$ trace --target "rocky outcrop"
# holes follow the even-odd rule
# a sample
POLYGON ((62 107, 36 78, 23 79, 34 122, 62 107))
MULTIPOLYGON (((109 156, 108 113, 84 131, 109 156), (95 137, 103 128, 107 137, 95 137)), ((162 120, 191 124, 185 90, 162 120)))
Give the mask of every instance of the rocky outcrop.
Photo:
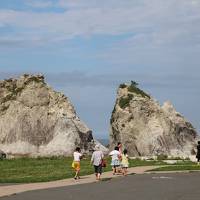
POLYGON ((110 148, 112 148, 119 142, 121 142, 123 146, 127 148, 131 156, 152 156, 161 154, 171 156, 180 156, 186 157, 195 153, 195 149, 197 133, 193 127, 181 114, 176 111, 170 102, 165 102, 163 106, 161 107, 158 102, 143 91, 139 89, 136 83, 132 82, 131 84, 121 84, 118 90, 116 103, 112 115, 111 119, 110 142, 110 148))
POLYGON ((95 145, 93 139, 92 132, 78 117, 73 106, 70 102, 68 98, 61 93, 55 91, 48 86, 44 81, 44 77, 41 75, 34 76, 30 75, 24 75, 18 79, 11 79, 0 81, 0 149, 9 155, 37 156, 46 156, 71 155, 77 145, 87 153, 95 145))

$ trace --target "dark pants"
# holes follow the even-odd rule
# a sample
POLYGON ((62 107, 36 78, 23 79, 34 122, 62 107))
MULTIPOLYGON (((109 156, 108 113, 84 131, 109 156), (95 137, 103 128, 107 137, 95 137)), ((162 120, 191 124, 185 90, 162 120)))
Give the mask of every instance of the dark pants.
POLYGON ((102 172, 102 166, 101 165, 97 166, 94 165, 94 169, 96 174, 99 174, 97 173, 101 174, 102 172))

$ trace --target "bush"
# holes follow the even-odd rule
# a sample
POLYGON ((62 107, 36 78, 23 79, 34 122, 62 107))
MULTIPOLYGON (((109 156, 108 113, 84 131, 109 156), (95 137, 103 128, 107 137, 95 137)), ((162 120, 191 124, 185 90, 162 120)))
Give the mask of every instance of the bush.
POLYGON ((138 88, 133 84, 131 84, 128 88, 128 90, 129 92, 138 94, 142 96, 142 97, 146 97, 150 98, 150 96, 143 91, 138 88))
POLYGON ((0 150, 0 160, 6 159, 6 154, 0 150))
POLYGON ((169 157, 167 155, 161 154, 157 156, 157 160, 165 160, 169 157))
POLYGON ((128 94, 128 96, 126 97, 121 97, 119 101, 119 104, 120 108, 124 109, 125 108, 129 106, 130 102, 133 98, 134 96, 132 94, 128 94))
POLYGON ((119 88, 123 89, 127 87, 127 85, 125 84, 120 84, 119 88))
POLYGON ((137 87, 139 84, 137 82, 133 81, 131 81, 131 85, 137 87))

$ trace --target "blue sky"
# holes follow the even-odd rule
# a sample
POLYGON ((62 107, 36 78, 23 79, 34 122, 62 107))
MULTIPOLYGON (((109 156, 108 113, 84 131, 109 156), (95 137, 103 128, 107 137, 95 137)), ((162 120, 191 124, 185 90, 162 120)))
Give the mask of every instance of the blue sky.
POLYGON ((6 78, 24 73, 41 73, 45 74, 47 81, 53 87, 69 96, 82 120, 93 130, 95 136, 99 138, 108 136, 110 116, 114 105, 117 87, 120 83, 135 80, 139 82, 141 87, 162 103, 166 100, 170 100, 179 112, 183 114, 199 131, 200 127, 200 93, 199 89, 200 81, 200 0, 100 0, 0 0, 0 79, 6 78))

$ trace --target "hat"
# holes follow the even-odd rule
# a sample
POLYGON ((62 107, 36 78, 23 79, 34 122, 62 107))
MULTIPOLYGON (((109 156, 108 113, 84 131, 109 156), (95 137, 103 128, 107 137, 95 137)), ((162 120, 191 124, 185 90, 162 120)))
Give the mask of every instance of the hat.
POLYGON ((95 150, 100 150, 100 145, 98 143, 95 147, 95 150))

